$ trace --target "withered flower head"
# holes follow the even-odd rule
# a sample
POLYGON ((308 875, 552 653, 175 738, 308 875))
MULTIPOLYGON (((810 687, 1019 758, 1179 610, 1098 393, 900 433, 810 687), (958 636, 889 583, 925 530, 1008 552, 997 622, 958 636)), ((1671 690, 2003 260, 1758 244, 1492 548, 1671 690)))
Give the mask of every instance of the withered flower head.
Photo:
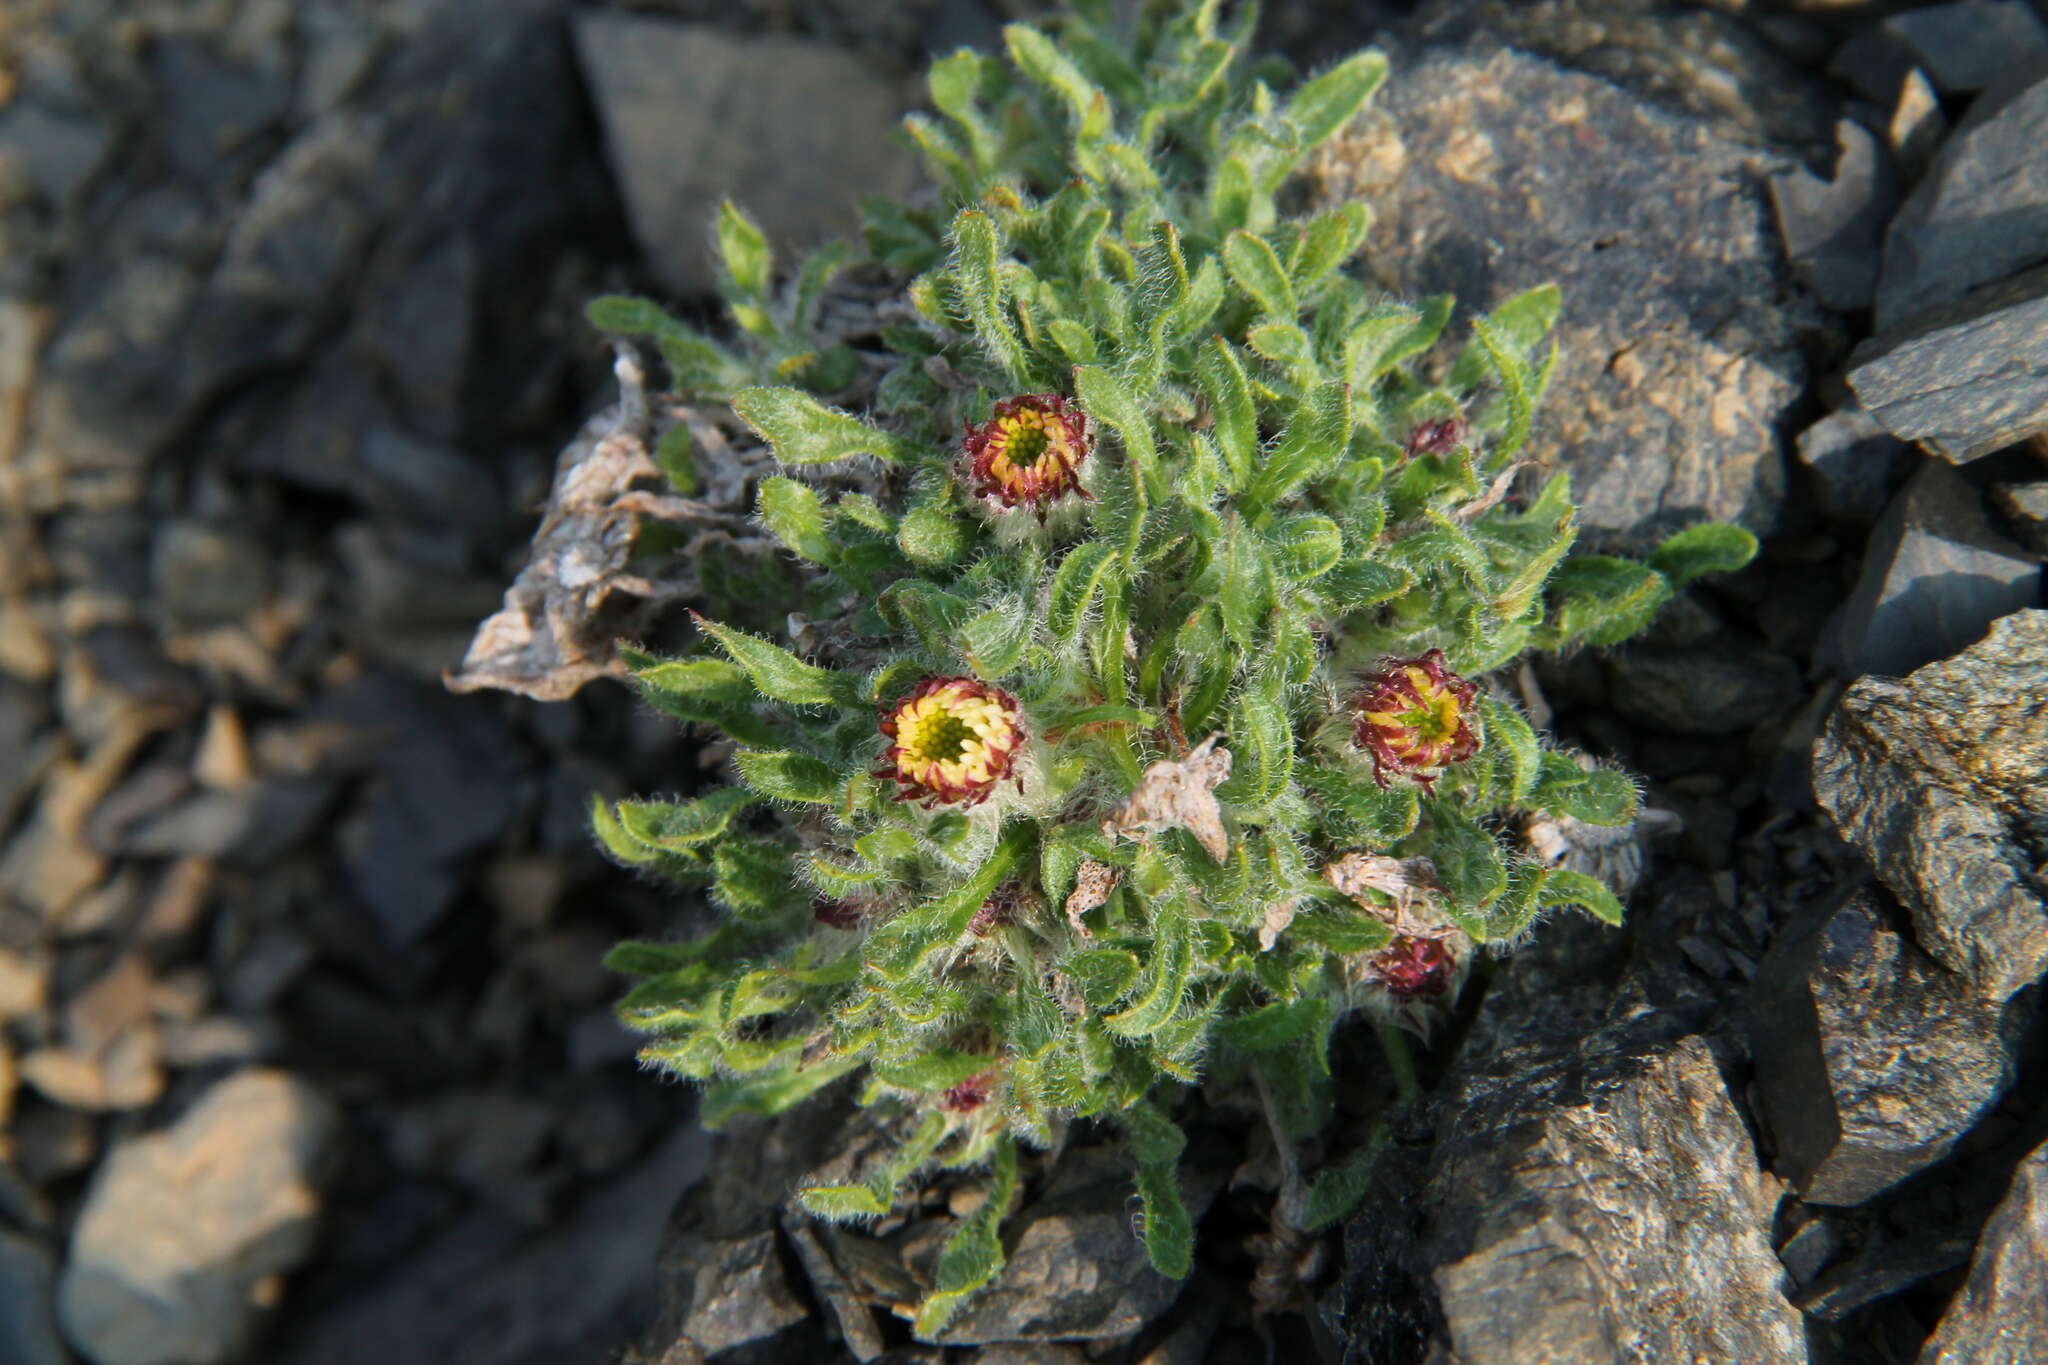
POLYGON ((1029 508, 1044 522, 1051 505, 1070 492, 1088 496, 1079 483, 1079 467, 1094 448, 1088 415, 1058 394, 1022 395, 998 402, 987 422, 969 425, 964 442, 971 492, 1004 508, 1029 508))
POLYGON ((1417 659, 1383 659, 1380 671, 1366 676, 1364 690, 1354 704, 1356 746, 1371 752, 1377 784, 1386 788, 1390 772, 1409 776, 1428 791, 1446 766, 1470 758, 1480 746, 1469 721, 1477 686, 1448 670, 1442 651, 1433 648, 1417 659))
POLYGON ((1465 435, 1465 424, 1458 418, 1447 418, 1422 423, 1412 432, 1407 444, 1407 452, 1411 457, 1424 453, 1447 455, 1460 444, 1465 435))
POLYGON ((1025 738, 1018 701, 1004 690, 971 678, 943 677, 925 679, 916 689, 883 712, 879 728, 892 742, 874 776, 893 780, 898 787, 897 800, 917 800, 929 808, 943 804, 978 805, 1012 770, 1025 738))
POLYGON ((1458 964, 1449 944, 1442 938, 1417 935, 1402 935, 1369 957, 1362 966, 1365 978, 1381 987, 1397 1002, 1405 1003, 1418 998, 1439 996, 1445 993, 1455 976, 1458 964))
POLYGON ((992 1073, 981 1073, 951 1087, 944 1092, 940 1101, 940 1107, 947 1112, 962 1114, 972 1113, 988 1101, 993 1089, 995 1078, 992 1073))
POLYGON ((1013 881, 1003 884, 987 897, 970 921, 969 932, 976 938, 984 938, 1004 927, 1016 922, 1022 910, 1023 902, 1022 893, 1017 883, 1013 881))

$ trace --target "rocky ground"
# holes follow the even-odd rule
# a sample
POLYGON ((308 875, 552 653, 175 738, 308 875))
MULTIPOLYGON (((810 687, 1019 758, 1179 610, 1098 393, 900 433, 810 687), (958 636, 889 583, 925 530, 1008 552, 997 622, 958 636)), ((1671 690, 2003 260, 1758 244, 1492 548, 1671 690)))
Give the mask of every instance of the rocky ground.
MULTIPOLYGON (((697 748, 604 681, 552 703, 440 685, 519 567, 563 445, 613 395, 609 356, 578 321, 584 297, 618 285, 701 290, 712 197, 733 188, 788 241, 840 229, 834 198, 912 179, 883 133, 926 49, 989 41, 1022 4, 961 0, 495 2, 488 25, 457 0, 32 0, 0 13, 0 1360, 24 1365, 387 1361, 474 1365, 721 1359, 937 1359, 895 1317, 975 1191, 964 1183, 862 1235, 791 1220, 778 1201, 793 1176, 861 1137, 857 1118, 812 1115, 711 1146, 689 1126, 690 1097, 637 1073, 597 957, 619 935, 672 932, 677 908, 596 858, 584 827, 587 793, 689 789, 697 748)), ((1545 455, 1572 468, 1598 537, 1621 544, 1706 513, 1766 535, 1759 564, 1672 607, 1642 644, 1539 669, 1556 730, 1631 764, 1684 827, 1655 845, 1623 934, 1560 920, 1491 976, 1422 1058, 1438 1101, 1403 1121, 1361 1214, 1319 1244, 1262 1242, 1278 1172, 1250 1117, 1218 1095, 1195 1134, 1190 1203, 1208 1210, 1191 1288, 1152 1276, 1127 1231, 1123 1172, 1083 1140, 1034 1176, 1004 1283, 950 1328, 951 1354, 1007 1362, 1244 1360, 2018 1362, 2048 1353, 2048 1044, 2036 1008, 2048 955, 2048 615, 2040 607, 2048 527, 2048 15, 2025 0, 1711 7, 1614 0, 1386 5, 1273 4, 1271 41, 1309 62, 1386 31, 1395 79, 1302 190, 1369 199, 1379 215, 1366 265, 1398 291, 1451 289, 1476 304, 1548 278, 1565 285, 1567 352, 1544 409, 1545 455)), ((1368 1039, 1354 1050, 1336 1152, 1389 1100, 1368 1039)))

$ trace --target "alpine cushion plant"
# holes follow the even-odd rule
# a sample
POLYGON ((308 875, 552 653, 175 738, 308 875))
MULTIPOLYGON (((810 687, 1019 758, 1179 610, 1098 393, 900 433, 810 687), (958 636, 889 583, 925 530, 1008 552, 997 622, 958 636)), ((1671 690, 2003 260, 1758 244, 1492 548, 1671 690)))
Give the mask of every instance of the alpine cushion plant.
MULTIPOLYGON (((787 469, 759 485, 759 519, 809 570, 800 607, 821 642, 811 656, 701 617, 707 649, 683 660, 632 655, 639 686, 657 708, 732 736, 736 782, 690 801, 597 803, 597 831, 617 858, 708 889, 725 922, 694 942, 621 944, 610 963, 642 979, 620 1006, 653 1063, 708 1085, 705 1119, 780 1112, 849 1075, 900 1145, 858 1181, 802 1189, 803 1206, 827 1219, 878 1218, 930 1167, 990 1167, 991 1197, 953 1235, 916 1322, 926 1337, 1003 1265, 999 1225, 1019 1191, 1018 1145, 1049 1146, 1074 1118, 1099 1118, 1126 1134, 1152 1264, 1173 1277, 1189 1270, 1193 1231, 1177 1190, 1176 1095, 1206 1074, 1250 1075, 1290 1140, 1315 1134, 1329 1112, 1329 1038, 1359 1008, 1414 1025, 1451 1002, 1477 948, 1513 944, 1546 910, 1572 904, 1615 923, 1623 908, 1607 885, 1536 858, 1515 832, 1538 814, 1625 825, 1637 802, 1632 780, 1550 748, 1488 676, 1529 653, 1626 639, 1690 578, 1747 562, 1755 540, 1731 526, 1682 531, 1646 562, 1572 552, 1578 530, 1562 472, 1523 495, 1521 451, 1555 351, 1541 351, 1561 302, 1550 287, 1505 300, 1438 363, 1451 299, 1386 300, 1348 271, 1370 221, 1358 203, 1302 220, 1281 209, 1290 174, 1364 105, 1387 68, 1367 51, 1282 94, 1283 71, 1245 61, 1252 7, 1149 3, 1125 30, 1094 0, 1048 26, 1008 29, 1008 61, 963 49, 931 70, 933 117, 910 117, 951 213, 877 200, 866 207, 867 268, 908 277, 904 319, 834 343, 817 332, 818 301, 851 257, 843 246, 811 257, 778 286, 768 244, 730 204, 719 220, 736 343, 701 336, 640 299, 598 299, 596 322, 658 343, 681 395, 728 402, 787 469)), ((1340 1217, 1363 1189, 1361 1161, 1336 1161, 1312 1182, 1293 1218, 1306 1231, 1340 1217)))

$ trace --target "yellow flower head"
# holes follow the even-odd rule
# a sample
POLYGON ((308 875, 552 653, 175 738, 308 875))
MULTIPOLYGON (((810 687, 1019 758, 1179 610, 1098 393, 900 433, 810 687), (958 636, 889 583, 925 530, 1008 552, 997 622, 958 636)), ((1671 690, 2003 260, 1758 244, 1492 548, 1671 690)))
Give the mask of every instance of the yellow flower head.
POLYGON ((914 691, 883 712, 879 729, 892 741, 875 775, 896 781, 899 800, 917 800, 929 807, 944 804, 978 805, 1011 771, 1025 738, 1019 705, 1009 693, 974 678, 927 678, 914 691))
POLYGON ((1051 505, 1070 492, 1088 496, 1079 484, 1079 468, 1094 446, 1087 414, 1059 395, 1021 395, 996 404, 988 421, 968 426, 965 445, 969 481, 975 494, 1003 508, 1029 507, 1043 521, 1051 505))

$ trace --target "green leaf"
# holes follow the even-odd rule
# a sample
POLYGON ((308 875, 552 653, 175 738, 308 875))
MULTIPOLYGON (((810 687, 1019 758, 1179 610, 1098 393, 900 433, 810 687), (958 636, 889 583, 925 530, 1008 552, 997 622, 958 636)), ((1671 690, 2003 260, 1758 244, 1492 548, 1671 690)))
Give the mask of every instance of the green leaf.
POLYGON ((1252 477, 1259 461, 1260 445, 1256 407, 1250 383, 1233 347, 1223 337, 1216 337, 1197 354, 1197 373, 1212 410, 1215 440, 1230 472, 1230 491, 1242 488, 1252 477))
POLYGON ((1251 298, 1265 316, 1290 323, 1299 315, 1300 310, 1294 287, 1274 250, 1263 238, 1241 229, 1229 234, 1223 245, 1223 260, 1232 280, 1251 298))
POLYGON ((1242 694, 1233 705, 1229 721, 1230 748, 1233 758, 1232 776, 1217 790, 1218 796, 1236 805, 1255 809, 1264 806, 1281 794, 1292 777, 1294 734, 1284 703, 1268 689, 1252 689, 1242 694))
POLYGON ((1267 531, 1268 538, 1274 548, 1273 565, 1285 577, 1295 582, 1306 582, 1319 578, 1337 566, 1343 555, 1343 535, 1336 523, 1327 517, 1316 515, 1296 515, 1277 519, 1267 531))
POLYGON ((731 837, 719 841, 711 848, 715 896, 738 917, 756 922, 792 910, 798 901, 791 851, 780 842, 759 838, 731 837))
POLYGON ((798 1191, 798 1201, 807 1213, 832 1222, 846 1222, 869 1218, 880 1218, 889 1212, 890 1206, 865 1185, 805 1186, 798 1191))
POLYGON ((904 1062, 875 1066, 874 1073, 885 1085, 920 1092, 944 1091, 994 1069, 999 1060, 992 1056, 966 1053, 940 1048, 904 1062))
POLYGON ((1746 566, 1758 552, 1758 541, 1754 534, 1742 527, 1721 523, 1704 523, 1687 528, 1666 539, 1651 557, 1651 566, 1661 573, 1676 587, 1682 587, 1705 574, 1734 572, 1746 566))
POLYGON ((713 638, 738 665, 745 669, 757 689, 766 696, 792 705, 825 705, 860 706, 863 701, 858 677, 805 664, 783 648, 751 635, 711 621, 693 611, 692 616, 699 629, 713 638))
POLYGON ((1623 906, 1612 890, 1595 878, 1567 869, 1550 869, 1543 879, 1538 894, 1539 903, 1547 908, 1564 905, 1578 905, 1598 919, 1611 925, 1621 925, 1625 915, 1623 906))
POLYGON ((665 310, 651 300, 634 296, 613 294, 599 296, 590 300, 585 306, 585 318, 594 329, 611 335, 624 336, 643 336, 655 334, 673 322, 665 310))
POLYGON ((678 420, 662 430, 657 440, 653 458, 672 488, 682 496, 693 496, 698 490, 694 439, 687 424, 678 420))
POLYGON ((1164 1027, 1178 1011, 1186 989, 1191 953, 1191 935, 1186 904, 1177 896, 1155 909, 1151 954, 1135 992, 1135 999, 1128 1009, 1102 1020, 1106 1028, 1120 1036, 1133 1039, 1146 1037, 1164 1027))
POLYGON ((1048 629, 1055 643, 1068 644, 1077 637, 1086 613, 1115 571, 1118 556, 1112 546, 1100 540, 1090 540, 1078 545, 1063 558, 1053 577, 1047 614, 1048 629))
POLYGON ((1319 1172, 1311 1184, 1301 1222, 1302 1231, 1315 1232, 1350 1214, 1370 1192, 1377 1163, 1393 1139, 1391 1125, 1380 1124, 1367 1143, 1338 1163, 1319 1172))
POLYGON ((1305 292, 1320 284, 1324 277, 1336 271, 1360 249, 1371 224, 1371 211, 1362 203, 1354 201, 1318 216, 1303 230, 1289 263, 1289 276, 1297 292, 1305 292))
POLYGON ((1490 370, 1498 374, 1502 356, 1524 361, 1531 350, 1555 325, 1561 312, 1562 294, 1555 284, 1543 284, 1511 298, 1489 312, 1483 319, 1501 356, 1489 356, 1478 335, 1459 356, 1444 386, 1456 394, 1468 394, 1490 370))
POLYGON ((996 1143, 990 1187, 982 1206, 962 1222, 941 1253, 935 1278, 935 1290, 920 1306, 912 1327, 921 1340, 932 1341, 962 1303, 993 1280, 1007 1261, 998 1230, 1016 1196, 1018 1184, 1018 1159, 1014 1142, 1005 1137, 996 1143))
POLYGON ((1492 454, 1496 461, 1506 461, 1525 443, 1531 427, 1534 405, 1533 381, 1525 362, 1513 354, 1508 344, 1486 318, 1474 321, 1475 337, 1482 352, 1492 366, 1501 386, 1501 398, 1506 410, 1505 424, 1495 442, 1492 454))
POLYGON ((816 493, 806 485, 788 477, 772 476, 762 481, 759 492, 759 510, 763 524, 792 552, 813 562, 830 565, 837 559, 837 547, 827 533, 824 509, 816 493))
POLYGON ((1118 1112, 1114 1119, 1124 1128, 1132 1157, 1139 1166, 1169 1165, 1178 1161, 1187 1146, 1185 1134, 1175 1123, 1150 1103, 1142 1101, 1118 1112))
POLYGON ((756 799, 741 787, 722 787, 702 798, 682 803, 635 801, 617 803, 617 823, 641 845, 667 852, 697 852, 726 834, 736 816, 756 799))
POLYGON ((1443 294, 1425 297, 1414 307, 1388 305, 1369 311, 1348 332, 1345 344, 1346 369, 1354 389, 1361 392, 1404 360, 1433 346, 1450 320, 1455 302, 1451 295, 1443 294))
POLYGON ((782 387, 750 387, 733 394, 730 407, 760 437, 772 447, 777 459, 786 464, 819 464, 867 455, 895 463, 914 457, 920 451, 916 444, 823 404, 798 389, 782 387))
POLYGON ((1140 967, 1138 955, 1123 949, 1100 948, 1077 951, 1069 955, 1060 965, 1090 1007, 1104 1009, 1122 998, 1136 980, 1140 967))
POLYGON ((1098 103, 1106 102, 1103 93, 1055 43, 1040 32, 1023 24, 1010 24, 1003 31, 1010 58, 1029 80, 1057 96, 1067 107, 1070 116, 1076 125, 1084 124, 1094 115, 1098 103))
POLYGON ((1149 469, 1156 460, 1156 448, 1152 424, 1137 396, 1110 371, 1100 366, 1080 366, 1075 369, 1075 392, 1089 415, 1115 431, 1131 464, 1140 471, 1149 469))
POLYGON ((1284 115, 1301 133, 1304 149, 1312 148, 1334 134, 1357 113, 1386 77, 1389 63, 1383 54, 1370 50, 1358 53, 1300 87, 1287 104, 1284 115))
POLYGON ((1179 1192, 1176 1163, 1140 1166, 1134 1180, 1142 1203, 1142 1229, 1149 1262, 1156 1271, 1170 1279, 1183 1279, 1191 1272, 1194 1226, 1179 1192))
POLYGON ((600 795, 592 795, 591 820, 594 832, 605 849, 618 861, 631 865, 643 865, 656 862, 660 855, 660 850, 650 846, 631 835, 610 804, 600 795))
POLYGON ((1535 732, 1517 708, 1482 693, 1481 706, 1485 735, 1485 749, 1496 756, 1503 770, 1503 797, 1510 804, 1525 804, 1535 789, 1541 769, 1541 755, 1535 732))
POLYGON ((845 789, 845 779, 828 764, 811 756, 787 751, 773 752, 742 750, 735 753, 734 759, 748 787, 765 797, 792 802, 829 804, 838 801, 845 789))
POLYGON ((929 568, 943 567, 955 561, 965 548, 966 536, 958 518, 951 511, 938 507, 920 507, 905 514, 897 530, 897 545, 913 563, 929 568))
POLYGON ((1254 1053, 1265 1052, 1303 1040, 1320 1043, 1329 1026, 1331 1015, 1330 1002, 1320 997, 1307 997, 1293 1001, 1273 1003, 1228 1022, 1221 1031, 1224 1041, 1241 1050, 1254 1053))
POLYGON ((1277 505, 1308 480, 1329 467, 1346 448, 1350 433, 1350 389, 1341 383, 1330 383, 1319 386, 1299 409, 1271 453, 1246 490, 1241 501, 1249 516, 1277 505))
POLYGON ((727 275, 739 297, 753 301, 765 301, 769 296, 772 283, 772 253, 764 233, 729 197, 721 202, 717 223, 717 237, 721 258, 727 275))
POLYGON ((952 271, 968 318, 991 357, 1015 384, 1028 384, 1031 374, 1029 357, 1006 309, 1002 257, 1004 248, 1001 235, 993 219, 982 211, 970 209, 961 211, 953 221, 952 271))
POLYGON ((1635 815, 1638 799, 1635 783, 1626 773, 1613 769, 1576 770, 1576 765, 1566 764, 1560 766, 1575 769, 1571 777, 1547 775, 1530 800, 1537 808, 1599 826, 1616 827, 1628 823, 1635 815))
POLYGON ((1021 600, 1013 600, 982 613, 968 621, 962 633, 961 650, 978 677, 998 679, 1017 670, 1030 641, 1032 622, 1021 600))

